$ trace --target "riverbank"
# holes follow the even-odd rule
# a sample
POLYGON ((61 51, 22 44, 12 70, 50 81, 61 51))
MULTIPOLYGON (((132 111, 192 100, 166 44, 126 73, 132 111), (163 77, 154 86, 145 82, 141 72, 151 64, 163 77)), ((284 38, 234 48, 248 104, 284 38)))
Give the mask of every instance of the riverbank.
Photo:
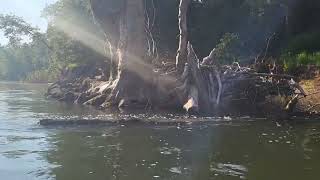
MULTIPOLYGON (((295 77, 284 74, 262 73, 253 68, 247 67, 241 67, 237 64, 220 67, 219 72, 215 67, 202 64, 201 66, 192 66, 193 70, 189 69, 182 77, 177 76, 173 74, 168 74, 160 68, 153 74, 148 86, 150 94, 150 98, 145 101, 136 101, 134 96, 120 97, 119 93, 124 91, 115 87, 118 81, 107 81, 103 73, 99 71, 99 67, 81 67, 68 72, 68 76, 64 77, 49 87, 46 96, 63 102, 92 106, 102 110, 112 108, 126 109, 155 110, 164 111, 168 110, 172 112, 186 110, 188 114, 196 114, 206 116, 229 116, 276 117, 282 119, 286 119, 297 114, 309 114, 305 110, 301 111, 302 109, 297 110, 296 106, 298 102, 308 96, 299 83, 295 81, 295 77), (199 82, 194 79, 200 78, 199 82)), ((194 54, 193 60, 197 58, 194 54)), ((306 104, 300 103, 303 107, 306 104)))
POLYGON ((135 116, 109 119, 83 119, 79 118, 73 119, 64 118, 56 119, 43 119, 39 120, 39 125, 46 127, 68 127, 91 126, 97 126, 101 127, 106 126, 106 127, 119 126, 143 125, 144 126, 174 126, 178 127, 182 126, 205 125, 211 125, 220 124, 218 125, 233 123, 243 123, 256 122, 273 121, 280 127, 286 123, 290 124, 313 123, 320 123, 320 116, 316 115, 311 116, 307 116, 302 119, 301 117, 291 117, 291 119, 282 120, 276 119, 272 119, 252 117, 247 116, 241 117, 228 117, 230 116, 222 117, 194 117, 182 116, 178 118, 168 119, 163 116, 159 116, 158 118, 134 117, 135 116))
POLYGON ((318 74, 318 76, 308 79, 302 80, 300 83, 303 88, 306 92, 308 96, 305 97, 300 99, 297 105, 297 109, 301 111, 304 111, 309 112, 315 114, 319 114, 320 110, 320 77, 318 74))
MULTIPOLYGON (((182 116, 184 115, 178 116, 172 116, 168 117, 164 115, 155 115, 151 116, 147 114, 145 115, 126 115, 114 116, 111 118, 106 119, 104 118, 93 119, 81 118, 74 118, 70 119, 66 118, 58 119, 41 119, 39 122, 40 125, 47 127, 71 126, 90 126, 103 125, 107 126, 122 125, 151 125, 172 126, 195 125, 207 124, 216 123, 231 122, 233 118, 229 117, 210 117, 182 116)), ((237 120, 245 120, 248 122, 253 120, 251 117, 245 116, 247 117, 238 117, 237 120)), ((264 120, 267 118, 256 118, 255 120, 264 120)))

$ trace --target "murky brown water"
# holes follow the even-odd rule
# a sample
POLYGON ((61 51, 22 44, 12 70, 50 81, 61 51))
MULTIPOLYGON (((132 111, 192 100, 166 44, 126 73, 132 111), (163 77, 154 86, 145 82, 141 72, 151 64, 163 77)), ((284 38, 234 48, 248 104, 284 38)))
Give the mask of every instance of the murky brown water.
POLYGON ((46 179, 69 180, 110 180, 114 179, 137 180, 163 179, 182 180, 206 180, 210 179, 219 180, 236 180, 240 179, 261 180, 320 180, 320 123, 279 124, 269 120, 217 120, 214 124, 181 127, 171 126, 147 127, 139 125, 104 127, 43 128, 37 125, 38 120, 45 117, 55 117, 78 116, 94 117, 102 113, 89 108, 67 105, 44 99, 42 95, 46 87, 42 85, 7 83, 0 83, 0 179, 7 180, 29 180, 46 179))

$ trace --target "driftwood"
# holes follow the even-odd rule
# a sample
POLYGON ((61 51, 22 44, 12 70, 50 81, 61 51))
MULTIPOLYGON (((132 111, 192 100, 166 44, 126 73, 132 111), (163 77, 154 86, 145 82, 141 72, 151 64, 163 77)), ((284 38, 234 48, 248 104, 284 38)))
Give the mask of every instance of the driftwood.
POLYGON ((195 112, 199 111, 199 104, 198 99, 199 101, 199 97, 198 88, 197 90, 196 86, 191 86, 189 90, 188 100, 183 107, 187 112, 191 112, 191 111, 195 112))
MULTIPOLYGON (((182 74, 181 79, 184 82, 180 89, 182 93, 187 93, 184 103, 184 108, 188 112, 198 112, 208 114, 216 114, 219 112, 230 113, 228 108, 233 109, 231 108, 237 101, 240 106, 245 104, 248 105, 247 110, 252 111, 257 108, 263 110, 264 106, 267 105, 266 100, 267 98, 276 97, 284 97, 284 99, 289 99, 286 97, 292 97, 286 104, 281 105, 280 109, 287 113, 291 113, 297 103, 299 95, 306 95, 302 87, 294 81, 295 77, 284 74, 278 74, 258 73, 254 69, 246 67, 241 67, 237 62, 229 66, 218 66, 214 58, 214 50, 212 50, 209 56, 204 58, 201 65, 191 45, 189 42, 188 49, 187 63, 182 74)), ((241 109, 245 107, 237 107, 241 109)))
POLYGON ((288 113, 292 113, 294 109, 294 108, 298 102, 298 97, 300 96, 298 94, 294 96, 287 104, 285 108, 286 112, 288 113))
POLYGON ((188 96, 187 102, 184 106, 184 107, 188 112, 191 108, 194 111, 199 111, 199 110, 207 112, 210 111, 209 93, 208 94, 206 83, 201 72, 199 60, 196 55, 191 44, 189 42, 188 46, 188 50, 187 63, 184 69, 183 76, 187 76, 187 78, 185 78, 185 82, 187 82, 188 86, 184 88, 187 88, 188 96))

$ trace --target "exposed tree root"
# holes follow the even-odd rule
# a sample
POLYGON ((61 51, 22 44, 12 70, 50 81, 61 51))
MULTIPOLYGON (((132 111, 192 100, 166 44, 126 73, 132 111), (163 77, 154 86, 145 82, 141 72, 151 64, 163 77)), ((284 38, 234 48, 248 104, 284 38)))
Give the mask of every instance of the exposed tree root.
POLYGON ((300 97, 306 95, 303 89, 297 82, 293 81, 294 77, 288 75, 276 74, 257 73, 254 69, 237 65, 225 66, 216 66, 211 57, 207 56, 206 61, 209 65, 204 64, 200 64, 198 59, 190 43, 188 49, 187 63, 184 68, 184 72, 180 75, 178 74, 166 73, 162 70, 155 72, 143 73, 148 75, 148 82, 138 74, 134 72, 126 71, 121 72, 117 79, 112 81, 100 81, 93 78, 89 78, 65 79, 54 84, 48 89, 47 95, 60 100, 80 104, 91 105, 102 108, 115 107, 123 108, 128 107, 132 108, 145 109, 152 107, 159 109, 164 109, 169 108, 175 110, 184 108, 188 113, 197 113, 209 115, 230 115, 247 114, 251 115, 265 113, 268 106, 274 106, 274 100, 270 100, 270 98, 280 99, 277 97, 283 97, 284 100, 279 101, 277 111, 289 114, 292 112, 300 97))

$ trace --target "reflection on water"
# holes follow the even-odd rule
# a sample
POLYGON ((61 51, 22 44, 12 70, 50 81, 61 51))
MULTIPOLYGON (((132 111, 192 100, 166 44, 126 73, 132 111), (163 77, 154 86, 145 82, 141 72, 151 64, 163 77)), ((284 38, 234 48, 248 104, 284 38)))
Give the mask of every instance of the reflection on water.
POLYGON ((63 104, 53 101, 44 99, 42 95, 46 87, 45 85, 33 85, 9 83, 0 83, 0 179, 17 180, 25 179, 92 180, 111 179, 136 180, 163 179, 186 180, 205 180, 209 179, 222 180, 257 179, 262 180, 279 179, 302 180, 300 179, 316 180, 320 178, 320 123, 288 124, 281 124, 270 121, 260 120, 253 121, 239 120, 225 121, 220 123, 218 119, 214 124, 206 125, 193 125, 178 127, 172 126, 146 127, 139 125, 122 125, 110 127, 98 127, 56 128, 46 129, 37 125, 37 121, 44 117, 89 116, 95 117, 104 113, 88 108, 63 104))

